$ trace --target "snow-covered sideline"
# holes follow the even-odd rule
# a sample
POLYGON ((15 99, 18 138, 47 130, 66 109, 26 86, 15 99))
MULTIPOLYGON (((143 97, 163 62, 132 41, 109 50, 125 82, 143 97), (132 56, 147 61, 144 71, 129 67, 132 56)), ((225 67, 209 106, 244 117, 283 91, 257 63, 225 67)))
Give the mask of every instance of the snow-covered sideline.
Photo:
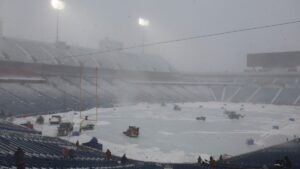
MULTIPOLYGON (((88 116, 89 121, 80 120, 80 112, 57 113, 63 117, 63 121, 70 121, 75 123, 75 130, 79 130, 80 121, 86 124, 91 123, 95 124, 95 129, 92 131, 85 131, 79 136, 71 136, 62 138, 75 143, 78 139, 80 143, 89 141, 94 136, 104 145, 104 152, 108 147, 113 154, 120 156, 125 153, 129 158, 146 161, 167 162, 195 162, 199 155, 206 159, 212 154, 216 159, 221 154, 237 155, 281 143, 296 136, 300 135, 300 116, 300 107, 290 106, 284 106, 253 104, 243 103, 245 104, 229 103, 206 102, 204 103, 183 103, 178 105, 183 109, 180 111, 173 111, 173 104, 167 104, 164 107, 159 104, 141 104, 111 108, 99 108, 97 117, 95 109, 82 112, 82 117, 88 116), (135 125, 140 127, 140 136, 137 138, 130 138, 121 133, 131 125, 135 125), (224 113, 225 109, 234 111, 245 116, 245 117, 238 120, 230 120, 224 113), (246 140, 250 138, 255 139, 255 145, 247 145, 246 140), (196 118, 200 116, 206 116, 206 121, 196 120, 196 118), (272 125, 279 125, 279 130, 272 129, 272 125), (289 120, 289 118, 295 118, 294 122, 289 120)), ((35 129, 42 131, 43 135, 52 136, 56 136, 57 126, 50 126, 48 120, 51 115, 45 115, 45 125, 39 125, 35 123, 36 117, 17 118, 13 122, 19 124, 30 120, 34 125, 35 129)))

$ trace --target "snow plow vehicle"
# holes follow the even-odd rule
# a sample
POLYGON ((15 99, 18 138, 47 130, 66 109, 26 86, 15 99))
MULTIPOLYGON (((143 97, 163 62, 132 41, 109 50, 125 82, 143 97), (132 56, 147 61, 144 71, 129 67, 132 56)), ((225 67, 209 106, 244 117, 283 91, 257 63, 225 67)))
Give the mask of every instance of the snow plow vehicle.
POLYGON ((61 120, 63 118, 59 115, 52 115, 50 119, 49 120, 50 125, 57 125, 61 123, 61 120))
POLYGON ((93 130, 95 126, 94 124, 88 124, 86 125, 81 127, 82 130, 93 130))
POLYGON ((232 111, 226 111, 223 113, 227 115, 229 119, 239 119, 244 117, 245 116, 237 113, 238 112, 232 111))
POLYGON ((181 107, 178 105, 174 105, 173 110, 177 111, 181 111, 181 107))
POLYGON ((60 124, 57 131, 58 131, 57 134, 57 136, 61 137, 62 136, 67 136, 71 131, 72 133, 74 124, 69 122, 62 122, 64 123, 60 123, 60 124))
POLYGON ((205 121, 206 119, 206 117, 202 116, 198 117, 196 117, 196 120, 200 120, 205 121))
POLYGON ((129 128, 125 131, 122 133, 129 137, 138 137, 139 135, 139 127, 133 126, 129 126, 129 128))

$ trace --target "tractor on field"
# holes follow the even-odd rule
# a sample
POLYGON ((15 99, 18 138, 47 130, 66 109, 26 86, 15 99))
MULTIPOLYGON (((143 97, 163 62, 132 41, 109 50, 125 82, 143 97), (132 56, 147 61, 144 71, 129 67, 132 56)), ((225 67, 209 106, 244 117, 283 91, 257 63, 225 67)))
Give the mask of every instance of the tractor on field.
POLYGON ((200 120, 205 121, 206 119, 206 117, 204 116, 199 116, 201 117, 196 117, 196 120, 200 120))
POLYGON ((129 137, 138 137, 139 135, 139 127, 133 126, 129 126, 129 128, 125 131, 122 133, 129 137))
POLYGON ((49 120, 50 125, 57 125, 61 123, 62 117, 59 115, 52 115, 50 119, 49 120))
POLYGON ((177 111, 181 111, 181 107, 179 105, 175 104, 173 108, 173 110, 177 111))
POLYGON ((57 136, 66 136, 71 132, 73 131, 73 126, 74 124, 70 122, 63 122, 62 124, 61 122, 58 128, 58 131, 57 136))

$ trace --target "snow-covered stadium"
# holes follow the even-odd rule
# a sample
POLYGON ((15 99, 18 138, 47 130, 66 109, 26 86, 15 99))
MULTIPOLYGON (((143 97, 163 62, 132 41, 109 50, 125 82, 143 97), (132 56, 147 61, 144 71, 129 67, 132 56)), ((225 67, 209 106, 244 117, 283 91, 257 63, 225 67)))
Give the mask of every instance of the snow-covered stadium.
POLYGON ((247 1, 226 0, 226 2, 205 0, 167 0, 163 1, 131 0, 114 1, 50 0, 43 1, 37 0, 0 0, 0 169, 196 169, 300 169, 300 34, 299 30, 300 1, 247 1))
POLYGON ((200 154, 205 160, 212 154, 216 159, 220 155, 233 156, 223 163, 218 164, 218 168, 255 168, 264 165, 271 166, 275 160, 279 159, 286 155, 293 161, 293 165, 300 167, 299 159, 300 147, 298 136, 299 134, 300 76, 298 72, 280 71, 252 71, 237 73, 215 73, 191 74, 179 72, 162 58, 158 56, 138 55, 123 51, 108 53, 95 52, 100 50, 107 51, 112 46, 123 44, 106 39, 99 44, 99 49, 93 49, 71 46, 63 42, 49 43, 5 37, 0 37, 0 44, 0 96, 1 116, 18 118, 8 118, 17 126, 5 121, 1 121, 0 165, 9 168, 14 165, 13 158, 14 149, 21 147, 26 151, 27 167, 32 168, 160 168, 168 167, 179 168, 207 168, 207 166, 194 164, 200 154), (102 152, 82 146, 76 150, 76 159, 62 159, 61 151, 63 147, 76 147, 73 143, 89 141, 92 137, 96 137, 103 145, 105 150, 109 148, 114 155, 121 156, 126 153, 128 157, 134 160, 126 165, 118 164, 118 156, 110 161, 106 161, 102 152), (57 126, 50 125, 48 120, 53 114, 60 115, 63 122, 74 122, 74 130, 81 128, 83 121, 95 125, 95 129, 91 131, 84 131, 79 134, 69 135, 57 138, 57 126), (139 138, 126 137, 121 132, 131 125, 140 126, 141 134, 139 138), (235 111, 242 115, 240 119, 229 119, 223 111, 235 111), (27 122, 31 123, 36 131, 18 126, 27 122), (41 114, 47 121, 43 124, 37 124, 36 119, 41 114), (174 105, 181 107, 179 111, 174 110, 174 105), (196 118, 205 117, 202 121, 196 118), (80 117, 88 117, 85 121, 80 117))

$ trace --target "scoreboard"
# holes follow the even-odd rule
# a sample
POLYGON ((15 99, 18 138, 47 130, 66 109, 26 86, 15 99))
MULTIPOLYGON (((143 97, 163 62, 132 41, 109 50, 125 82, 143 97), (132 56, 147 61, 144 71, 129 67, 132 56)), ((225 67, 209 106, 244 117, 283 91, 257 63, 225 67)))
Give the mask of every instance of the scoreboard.
POLYGON ((273 68, 289 68, 293 67, 300 66, 300 51, 298 52, 286 52, 270 53, 247 54, 247 67, 254 67, 273 68))

